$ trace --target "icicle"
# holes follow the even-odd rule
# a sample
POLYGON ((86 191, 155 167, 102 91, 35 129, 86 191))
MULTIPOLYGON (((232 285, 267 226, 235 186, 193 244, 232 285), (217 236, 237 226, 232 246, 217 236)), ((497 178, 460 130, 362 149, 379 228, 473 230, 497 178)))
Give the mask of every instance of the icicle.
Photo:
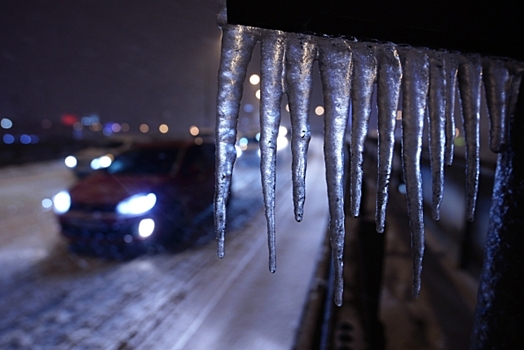
MULTIPOLYGON (((228 25, 226 0, 218 0, 219 10, 217 21, 223 30, 221 59, 218 82, 216 136, 216 175, 214 216, 219 258, 224 256, 226 221, 226 207, 231 187, 232 171, 236 156, 235 144, 238 115, 246 72, 254 46, 261 40, 262 71, 261 94, 261 174, 267 224, 270 272, 276 270, 275 235, 276 142, 280 123, 280 105, 284 86, 289 100, 292 128, 292 146, 293 196, 296 220, 301 221, 303 217, 307 155, 311 134, 308 115, 312 83, 312 65, 318 59, 321 76, 325 108, 324 146, 330 218, 329 231, 335 273, 334 302, 340 306, 343 300, 344 202, 344 163, 345 135, 349 112, 349 96, 353 98, 353 127, 351 149, 351 215, 358 216, 361 199, 363 153, 369 118, 373 83, 377 82, 377 97, 379 133, 376 220, 377 232, 383 232, 384 228, 394 145, 394 133, 399 95, 402 88, 402 161, 406 187, 413 256, 413 296, 419 296, 424 249, 424 234, 422 188, 420 162, 425 112, 429 108, 430 151, 433 180, 433 216, 438 219, 443 187, 443 164, 452 164, 455 133, 454 115, 457 78, 462 105, 466 141, 468 220, 473 218, 478 185, 479 165, 479 123, 482 68, 480 57, 405 47, 398 48, 393 44, 350 43, 345 39, 287 33, 244 26, 228 25), (284 82, 284 58, 286 70, 284 82)), ((499 152, 504 146, 508 120, 513 117, 524 68, 521 62, 486 59, 484 63, 486 93, 491 120, 491 148, 499 152)))
POLYGON ((444 67, 446 75, 446 116, 445 129, 446 137, 445 160, 445 164, 449 166, 452 164, 453 160, 455 136, 455 106, 458 65, 457 56, 455 53, 449 53, 444 56, 444 67))
POLYGON ((345 230, 344 225, 345 221, 344 208, 344 140, 349 112, 349 103, 351 76, 351 53, 348 43, 341 39, 318 39, 319 55, 318 59, 324 96, 325 112, 324 147, 326 166, 326 174, 328 194, 330 218, 329 230, 335 274, 335 291, 334 300, 336 305, 342 305, 343 283, 343 255, 345 230))
POLYGON ((486 97, 491 124, 490 129, 490 147, 492 151, 497 153, 502 151, 506 143, 506 128, 507 92, 509 88, 510 80, 509 72, 506 66, 506 62, 500 59, 493 59, 489 58, 484 60, 483 69, 483 80, 486 93, 486 97))
POLYGON ((261 132, 260 137, 261 165, 260 163, 262 186, 267 224, 269 256, 269 269, 273 274, 276 270, 276 257, 275 210, 276 165, 277 139, 281 118, 280 109, 283 91, 282 80, 285 45, 285 38, 283 32, 279 31, 263 31, 261 45, 261 81, 260 128, 261 132))
POLYGON ((376 219, 376 228, 377 232, 382 233, 384 229, 386 213, 386 208, 388 200, 388 188, 391 172, 395 141, 394 135, 400 90, 400 86, 402 74, 400 60, 395 46, 391 44, 384 44, 376 48, 378 65, 377 78, 378 131, 378 173, 377 182, 376 219))
POLYGON ((306 195, 305 179, 307 164, 307 153, 311 137, 311 133, 309 121, 309 107, 312 88, 312 72, 313 64, 316 58, 317 51, 316 46, 310 35, 288 34, 286 57, 286 61, 287 93, 290 111, 292 135, 291 143, 292 155, 292 167, 293 195, 295 219, 299 222, 302 221, 304 204, 306 195))
POLYGON ((427 55, 425 51, 413 48, 401 48, 399 52, 403 66, 402 89, 403 98, 402 107, 403 112, 402 133, 402 155, 407 194, 408 210, 411 230, 413 263, 413 296, 418 297, 420 292, 421 282, 422 263, 424 251, 424 231, 423 214, 422 183, 420 169, 420 160, 424 119, 426 108, 429 80, 429 67, 427 55))
POLYGON ((446 111, 446 77, 445 62, 443 57, 446 53, 442 51, 432 51, 429 56, 430 68, 429 103, 429 142, 430 160, 432 176, 432 215, 434 220, 439 220, 440 216, 440 206, 442 202, 442 198, 444 185, 444 168, 445 146, 446 142, 445 135, 446 111))
POLYGON ((363 162, 364 143, 368 132, 368 125, 371 112, 371 100, 373 92, 373 84, 375 83, 377 72, 377 65, 375 57, 375 52, 373 43, 351 43, 351 48, 353 55, 353 71, 351 96, 352 102, 352 126, 351 159, 350 199, 350 211, 352 216, 357 217, 359 214, 362 193, 361 189, 363 172, 362 166, 363 162))
POLYGON ((240 104, 247 67, 254 47, 257 41, 258 34, 255 29, 243 26, 228 26, 223 27, 221 60, 218 78, 217 107, 216 136, 216 167, 215 172, 216 176, 214 206, 215 229, 218 242, 218 249, 217 254, 221 259, 224 255, 224 249, 226 225, 226 205, 230 194, 232 171, 236 156, 235 144, 236 140, 236 129, 240 104))
POLYGON ((479 133, 480 99, 482 68, 480 61, 480 56, 476 55, 462 56, 459 65, 458 79, 459 81, 459 89, 462 103, 464 127, 466 147, 466 173, 467 211, 467 220, 472 221, 474 217, 475 207, 478 189, 479 165, 479 144, 480 140, 479 133))

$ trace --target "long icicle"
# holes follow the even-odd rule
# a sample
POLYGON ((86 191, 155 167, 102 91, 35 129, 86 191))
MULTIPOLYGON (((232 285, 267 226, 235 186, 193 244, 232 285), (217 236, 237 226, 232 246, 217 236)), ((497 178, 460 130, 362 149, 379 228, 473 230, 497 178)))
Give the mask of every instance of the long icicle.
POLYGON ((446 118, 445 129, 446 137, 445 160, 445 164, 449 166, 452 165, 454 152, 454 145, 456 132, 455 131, 455 104, 456 96, 457 76, 458 68, 457 53, 449 53, 444 56, 444 67, 446 75, 446 118))
POLYGON ((330 217, 329 230, 332 254, 335 274, 334 301, 337 306, 342 305, 343 297, 343 257, 345 232, 344 197, 344 140, 349 112, 349 102, 352 66, 351 61, 351 53, 348 43, 342 39, 324 39, 319 39, 319 55, 318 59, 323 90, 325 110, 324 147, 326 166, 326 176, 330 217))
POLYGON ((499 59, 485 59, 483 66, 483 79, 486 95, 486 100, 488 108, 490 120, 490 147, 493 152, 497 153, 502 151, 506 143, 506 130, 507 93, 510 86, 510 77, 509 72, 506 66, 506 61, 499 59))
POLYGON ((432 175, 432 215, 434 220, 440 220, 440 207, 442 202, 444 185, 444 164, 446 140, 445 135, 446 111, 446 77, 445 62, 443 57, 446 53, 442 51, 432 51, 429 56, 430 68, 429 103, 429 138, 430 164, 432 175))
POLYGON ((403 67, 402 88, 403 99, 402 146, 403 164, 406 183, 408 210, 411 231, 413 263, 413 296, 418 297, 421 285, 422 262, 424 253, 424 231, 423 212, 422 183, 420 169, 420 161, 424 120, 429 81, 429 67, 427 55, 425 51, 413 48, 403 48, 399 50, 403 67))
POLYGON ((295 220, 299 222, 303 219, 306 191, 305 180, 307 165, 307 155, 311 134, 309 119, 309 109, 312 87, 312 70, 317 52, 316 45, 310 35, 294 34, 288 34, 286 53, 286 73, 287 93, 289 105, 291 121, 291 135, 293 195, 295 220))
POLYGON ((269 269, 273 274, 276 270, 276 245, 275 222, 275 199, 276 177, 276 166, 277 140, 281 117, 280 109, 283 92, 282 80, 285 46, 285 37, 283 32, 279 31, 264 31, 262 32, 261 49, 261 82, 260 127, 261 132, 260 138, 261 161, 260 166, 263 194, 267 224, 269 259, 269 269))
POLYGON ((226 226, 226 207, 230 193, 233 166, 236 159, 236 151, 235 146, 237 121, 247 68, 254 47, 257 41, 258 33, 255 29, 243 26, 228 26, 223 26, 221 59, 218 80, 217 105, 216 133, 215 138, 216 147, 215 184, 214 211, 215 230, 218 243, 217 255, 221 258, 226 254, 224 249, 226 226))
POLYGON ((467 219, 472 222, 474 215, 478 188, 479 168, 480 164, 479 157, 479 144, 480 140, 479 131, 480 107, 482 68, 479 55, 471 55, 469 56, 462 56, 459 65, 458 79, 459 83, 459 88, 462 104, 466 150, 466 181, 467 203, 467 219))
POLYGON ((400 91, 402 72, 399 55, 394 44, 385 44, 377 48, 378 71, 377 72, 377 94, 378 116, 378 165, 377 188, 376 211, 375 217, 376 225, 376 231, 380 233, 384 232, 386 214, 386 210, 388 199, 388 189, 391 173, 395 139, 394 136, 400 91))
POLYGON ((364 42, 351 44, 353 56, 353 70, 351 96, 352 102, 352 130, 351 137, 352 141, 350 146, 351 152, 350 172, 351 176, 350 183, 350 212, 352 216, 358 217, 362 198, 363 157, 365 140, 368 132, 368 125, 371 113, 371 100, 373 92, 373 85, 375 82, 377 74, 377 65, 375 55, 374 44, 364 42))

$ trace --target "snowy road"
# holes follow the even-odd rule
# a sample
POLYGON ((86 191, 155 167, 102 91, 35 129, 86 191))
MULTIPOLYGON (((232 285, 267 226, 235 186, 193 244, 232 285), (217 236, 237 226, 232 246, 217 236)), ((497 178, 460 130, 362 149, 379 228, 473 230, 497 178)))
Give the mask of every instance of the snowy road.
POLYGON ((277 272, 271 275, 268 270, 268 256, 258 169, 246 166, 237 168, 237 189, 244 189, 235 194, 231 212, 235 214, 226 237, 226 255, 223 260, 216 257, 216 245, 213 239, 179 253, 144 256, 128 262, 115 262, 71 254, 58 233, 58 227, 52 212, 42 209, 41 201, 73 183, 75 178, 58 162, 0 169, 0 349, 289 349, 292 345, 327 223, 327 203, 321 147, 311 149, 308 171, 308 199, 306 203, 304 221, 299 224, 293 221, 289 163, 283 161, 278 173, 277 218, 277 272))

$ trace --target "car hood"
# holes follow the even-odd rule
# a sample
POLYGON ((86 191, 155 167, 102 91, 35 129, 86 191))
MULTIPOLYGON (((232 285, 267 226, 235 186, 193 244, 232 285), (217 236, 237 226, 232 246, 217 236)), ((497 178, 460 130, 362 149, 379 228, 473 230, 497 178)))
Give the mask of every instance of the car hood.
POLYGON ((84 179, 75 185, 70 191, 71 199, 73 203, 103 204, 107 205, 116 204, 125 199, 135 194, 144 193, 156 192, 169 181, 169 177, 152 176, 112 175, 101 172, 84 179))

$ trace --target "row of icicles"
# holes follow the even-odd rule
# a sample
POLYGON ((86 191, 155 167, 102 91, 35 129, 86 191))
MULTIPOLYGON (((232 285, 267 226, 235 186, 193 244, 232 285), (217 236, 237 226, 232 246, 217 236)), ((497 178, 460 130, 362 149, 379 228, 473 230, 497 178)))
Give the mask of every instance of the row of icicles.
POLYGON ((501 152, 506 142, 508 119, 513 115, 524 66, 516 61, 396 45, 392 43, 375 43, 284 32, 222 23, 222 52, 218 81, 216 136, 216 188, 214 210, 219 257, 223 257, 226 227, 226 206, 231 188, 232 171, 236 156, 236 129, 245 77, 254 47, 260 42, 261 61, 260 136, 262 188, 267 222, 270 272, 276 271, 275 222, 276 143, 281 117, 280 113, 282 96, 286 92, 291 116, 292 181, 295 219, 301 222, 306 195, 305 182, 307 164, 306 159, 310 137, 309 113, 313 65, 316 60, 319 67, 325 107, 324 146, 330 219, 329 232, 335 272, 334 302, 341 306, 343 289, 344 209, 344 155, 346 128, 351 114, 350 214, 358 217, 361 200, 363 150, 370 117, 373 91, 376 83, 378 115, 378 169, 376 215, 376 231, 384 231, 389 182, 392 166, 397 109, 402 109, 402 158, 413 251, 413 296, 418 296, 420 291, 424 241, 422 186, 420 162, 424 124, 427 115, 433 197, 433 217, 438 220, 444 181, 444 165, 452 164, 455 127, 453 114, 457 86, 461 102, 465 138, 466 164, 467 215, 469 220, 473 218, 478 187, 479 167, 479 124, 482 87, 483 83, 490 117, 490 147, 495 152, 501 152))

